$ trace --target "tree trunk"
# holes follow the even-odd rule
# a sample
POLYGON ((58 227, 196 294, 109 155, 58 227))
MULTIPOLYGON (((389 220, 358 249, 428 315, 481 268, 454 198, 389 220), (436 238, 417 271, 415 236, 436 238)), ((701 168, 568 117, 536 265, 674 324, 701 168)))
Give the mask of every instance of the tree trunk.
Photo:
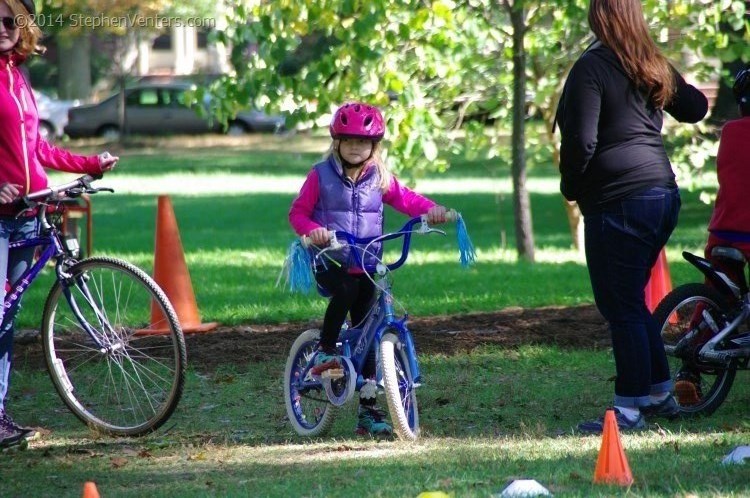
POLYGON ((524 45, 525 30, 526 30, 523 5, 519 3, 510 9, 510 15, 513 28, 513 95, 512 118, 512 170, 516 244, 519 258, 534 262, 535 252, 532 221, 530 199, 526 184, 525 143, 525 83, 526 57, 524 45))
POLYGON ((61 99, 86 99, 90 97, 92 87, 90 58, 91 52, 91 42, 90 35, 84 33, 68 38, 58 38, 58 94, 61 99))

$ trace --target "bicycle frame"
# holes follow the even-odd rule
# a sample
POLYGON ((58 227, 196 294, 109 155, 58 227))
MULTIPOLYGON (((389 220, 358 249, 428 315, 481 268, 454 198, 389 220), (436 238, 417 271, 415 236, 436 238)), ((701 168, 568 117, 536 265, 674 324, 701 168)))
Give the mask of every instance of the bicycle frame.
MULTIPOLYGON (((370 350, 374 347, 376 352, 386 330, 396 330, 400 341, 404 345, 415 385, 419 385, 421 378, 414 341, 406 325, 409 313, 400 318, 396 318, 390 284, 387 278, 387 273, 400 267, 404 264, 408 256, 412 234, 434 232, 444 234, 442 231, 429 228, 421 216, 409 220, 398 231, 380 236, 367 238, 359 238, 347 232, 335 231, 336 241, 331 243, 334 248, 347 244, 351 249, 357 265, 370 275, 374 274, 378 277, 375 282, 378 296, 362 328, 354 328, 343 330, 339 337, 343 355, 351 361, 357 374, 356 390, 360 389, 366 382, 362 377, 361 372, 370 350), (391 264, 365 265, 362 256, 370 244, 394 239, 403 237, 402 252, 398 260, 391 264), (417 230, 412 229, 418 224, 423 225, 417 230), (345 244, 338 243, 339 239, 344 240, 345 244)), ((302 381, 302 387, 317 385, 317 381, 302 381)), ((376 375, 378 384, 382 383, 382 375, 378 367, 376 375)), ((309 365, 300 379, 306 379, 309 365)), ((380 360, 375 363, 380 366, 380 360)))
MULTIPOLYGON (((739 356, 744 357, 745 353, 741 350, 716 350, 717 345, 736 330, 750 318, 750 293, 745 293, 724 273, 715 269, 708 260, 684 251, 683 257, 705 275, 719 292, 736 304, 737 312, 725 326, 720 329, 710 316, 703 315, 704 320, 709 321, 709 326, 714 330, 714 336, 702 346, 699 352, 699 357, 706 360, 726 362, 739 356)), ((750 346, 750 339, 739 341, 736 346, 742 347, 750 346)))
MULTIPOLYGON (((57 280, 64 284, 64 294, 80 324, 101 351, 108 347, 101 342, 100 336, 83 316, 75 300, 69 291, 66 283, 69 278, 65 273, 65 251, 56 228, 47 221, 45 207, 41 206, 36 216, 40 234, 32 238, 9 243, 9 251, 38 247, 42 249, 37 261, 26 270, 6 295, 3 305, 6 314, 11 310, 17 307, 24 293, 36 279, 50 260, 55 259, 55 271, 57 280)), ((102 327, 108 323, 101 314, 97 307, 93 307, 102 327)), ((91 302, 94 302, 84 285, 84 293, 91 302)))

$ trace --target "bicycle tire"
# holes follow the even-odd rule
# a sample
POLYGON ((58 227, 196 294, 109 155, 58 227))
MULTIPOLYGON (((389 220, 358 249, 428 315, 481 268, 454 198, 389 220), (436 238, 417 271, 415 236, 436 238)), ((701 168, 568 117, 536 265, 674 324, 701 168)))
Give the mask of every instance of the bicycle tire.
POLYGON ((329 431, 335 420, 338 408, 329 403, 322 384, 318 384, 318 388, 300 389, 297 381, 314 354, 320 338, 320 329, 309 329, 298 336, 291 348, 285 366, 283 385, 286 410, 288 418, 297 435, 308 437, 315 437, 323 435, 329 431))
POLYGON ((395 433, 403 440, 416 440, 419 435, 419 421, 418 406, 415 387, 407 356, 396 334, 386 332, 383 336, 380 346, 381 366, 386 398, 395 433))
POLYGON ((49 374, 58 393, 67 407, 90 428, 105 434, 119 436, 140 436, 154 431, 164 424, 177 407, 183 391, 187 359, 184 337, 176 315, 167 297, 154 280, 136 266, 121 260, 105 257, 95 257, 80 261, 66 270, 65 278, 54 283, 45 302, 42 324, 43 350, 49 374), (107 348, 99 348, 74 314, 73 302, 107 348), (152 311, 161 319, 153 324, 152 311), (70 293, 72 301, 67 298, 66 291, 70 293))
POLYGON ((702 283, 690 283, 675 288, 663 299, 654 311, 654 318, 659 325, 662 337, 669 360, 673 378, 685 361, 693 369, 700 372, 700 382, 697 386, 698 402, 679 406, 684 416, 710 415, 724 402, 732 386, 736 373, 736 367, 734 362, 724 365, 702 361, 697 357, 697 347, 680 357, 671 354, 672 347, 692 329, 691 323, 694 319, 696 307, 700 305, 714 317, 720 317, 726 308, 726 299, 716 290, 702 283))

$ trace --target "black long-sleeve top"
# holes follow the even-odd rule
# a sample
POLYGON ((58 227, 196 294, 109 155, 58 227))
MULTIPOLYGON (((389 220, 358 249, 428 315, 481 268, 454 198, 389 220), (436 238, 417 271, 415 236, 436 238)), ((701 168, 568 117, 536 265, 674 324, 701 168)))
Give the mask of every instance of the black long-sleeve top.
MULTIPOLYGON (((568 77, 558 108, 557 117, 562 136, 560 161, 561 191, 567 199, 577 201, 584 215, 592 206, 623 198, 648 188, 657 186, 672 187, 677 184, 662 141, 663 112, 652 105, 644 91, 640 91, 630 79, 613 51, 597 42, 576 61, 568 77)), ((694 123, 702 119, 707 113, 708 105, 706 97, 695 87, 689 84, 674 70, 676 90, 672 100, 664 109, 678 121, 694 123)))

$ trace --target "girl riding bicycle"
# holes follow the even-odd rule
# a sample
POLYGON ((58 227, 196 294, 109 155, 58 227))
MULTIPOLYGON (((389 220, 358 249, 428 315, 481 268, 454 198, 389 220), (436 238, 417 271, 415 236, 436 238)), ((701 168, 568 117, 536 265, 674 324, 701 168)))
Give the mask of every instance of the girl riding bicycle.
MULTIPOLYGON (((18 208, 9 204, 19 197, 48 187, 45 167, 69 172, 84 173, 99 173, 113 168, 118 158, 105 153, 87 157, 76 155, 48 143, 38 135, 38 116, 32 91, 20 67, 29 56, 42 50, 38 45, 42 33, 32 21, 35 11, 33 0, 0 0, 0 98, 0 304, 4 301, 6 279, 13 284, 32 262, 34 248, 8 253, 8 243, 35 236, 37 232, 36 217, 29 212, 19 216, 18 208)), ((16 424, 7 414, 5 404, 10 379, 13 339, 13 321, 18 309, 17 305, 3 316, 0 308, 0 396, 0 448, 14 445, 37 434, 35 430, 16 424)))
MULTIPOLYGON (((289 221, 297 234, 309 236, 313 246, 324 247, 329 243, 329 230, 343 230, 362 238, 380 236, 383 232, 383 203, 410 217, 426 214, 429 224, 446 222, 446 208, 402 185, 388 170, 381 156, 381 141, 385 132, 385 123, 381 112, 375 107, 359 102, 349 102, 341 106, 334 114, 330 126, 332 143, 324 160, 313 166, 289 211, 289 221)), ((324 318, 319 345, 312 371, 313 375, 335 377, 341 370, 341 364, 336 352, 336 342, 347 315, 350 314, 353 327, 361 326, 370 311, 375 291, 372 278, 353 265, 355 260, 347 250, 327 254, 314 269, 316 281, 321 289, 331 296, 324 318)), ((385 420, 384 412, 377 407, 375 383, 371 382, 372 388, 360 390, 357 434, 389 435, 393 430, 385 420)), ((375 379, 375 351, 371 351, 362 374, 367 379, 375 379)), ((382 246, 373 244, 370 254, 363 254, 363 261, 371 263, 379 258, 382 246)))

